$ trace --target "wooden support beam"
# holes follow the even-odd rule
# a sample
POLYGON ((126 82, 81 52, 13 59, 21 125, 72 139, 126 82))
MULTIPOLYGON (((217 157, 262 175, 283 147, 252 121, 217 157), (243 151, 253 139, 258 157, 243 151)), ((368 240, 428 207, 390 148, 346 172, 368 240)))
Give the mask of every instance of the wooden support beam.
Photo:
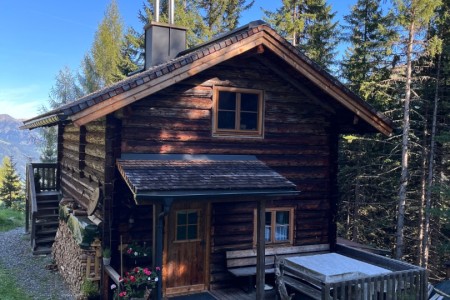
POLYGON ((264 299, 265 277, 265 217, 266 199, 263 199, 257 202, 257 254, 256 277, 256 299, 264 299))
MULTIPOLYGON (((156 240, 155 245, 156 251, 155 258, 154 262, 155 266, 158 266, 162 268, 163 248, 164 234, 163 236, 164 228, 164 215, 161 213, 156 216, 157 229, 156 227, 156 240)), ((156 288, 156 298, 157 300, 161 300, 162 298, 162 280, 158 280, 156 288)), ((160 211, 160 212, 164 211, 164 208, 159 204, 155 205, 156 207, 157 205, 156 211, 160 211)))

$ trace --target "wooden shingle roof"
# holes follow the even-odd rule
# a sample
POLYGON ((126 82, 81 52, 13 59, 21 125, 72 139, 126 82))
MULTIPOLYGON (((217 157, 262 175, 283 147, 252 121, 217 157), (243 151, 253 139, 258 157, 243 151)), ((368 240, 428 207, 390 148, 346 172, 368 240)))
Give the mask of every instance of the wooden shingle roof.
POLYGON ((373 108, 341 83, 298 50, 265 23, 260 21, 255 21, 214 39, 208 42, 182 52, 174 59, 132 76, 128 78, 59 108, 25 121, 21 129, 54 125, 59 122, 68 120, 80 126, 104 116, 143 98, 199 73, 213 66, 261 46, 266 48, 282 59, 300 74, 339 103, 347 108, 360 118, 384 134, 389 135, 393 129, 392 122, 373 108))
POLYGON ((249 195, 297 193, 295 184, 291 182, 258 160, 245 160, 241 159, 233 160, 170 160, 117 160, 117 166, 120 173, 137 200, 144 198, 179 197, 200 196, 249 195))

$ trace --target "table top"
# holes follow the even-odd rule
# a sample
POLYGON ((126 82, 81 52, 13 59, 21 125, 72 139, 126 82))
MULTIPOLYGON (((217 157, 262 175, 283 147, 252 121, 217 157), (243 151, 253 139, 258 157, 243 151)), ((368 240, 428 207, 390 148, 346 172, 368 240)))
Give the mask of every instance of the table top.
POLYGON ((363 277, 385 274, 391 272, 390 270, 383 268, 336 253, 327 253, 323 254, 300 256, 285 258, 284 260, 287 267, 292 268, 301 273, 307 276, 313 277, 325 283, 329 283, 344 280, 351 280, 363 277))

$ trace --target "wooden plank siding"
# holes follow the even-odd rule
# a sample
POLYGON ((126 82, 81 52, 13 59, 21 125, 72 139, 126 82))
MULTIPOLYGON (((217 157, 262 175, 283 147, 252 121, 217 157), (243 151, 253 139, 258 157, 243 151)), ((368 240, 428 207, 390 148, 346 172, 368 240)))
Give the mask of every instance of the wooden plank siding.
MULTIPOLYGON (((332 214, 332 205, 329 201, 332 181, 330 177, 335 175, 330 165, 330 143, 331 113, 274 73, 256 58, 236 58, 209 69, 191 78, 125 107, 119 114, 122 118, 122 136, 121 149, 123 153, 188 154, 241 154, 254 155, 273 169, 297 185, 301 193, 297 198, 279 200, 267 204, 267 208, 274 207, 295 207, 294 245, 304 245, 330 242, 329 226, 332 214), (212 98, 214 85, 243 88, 260 89, 264 91, 264 138, 224 137, 212 137, 212 98)), ((213 203, 212 208, 210 263, 210 281, 212 289, 222 287, 224 283, 232 279, 226 270, 225 259, 225 251, 233 249, 248 249, 253 247, 253 219, 256 202, 243 202, 213 203)))
MULTIPOLYGON (((85 126, 79 127, 69 124, 64 126, 62 135, 61 166, 61 189, 65 197, 69 197, 74 199, 84 207, 87 207, 91 195, 95 188, 100 187, 104 185, 105 146, 105 129, 106 123, 104 117, 103 119, 92 122, 85 126)), ((96 213, 99 217, 103 217, 99 210, 96 213)))

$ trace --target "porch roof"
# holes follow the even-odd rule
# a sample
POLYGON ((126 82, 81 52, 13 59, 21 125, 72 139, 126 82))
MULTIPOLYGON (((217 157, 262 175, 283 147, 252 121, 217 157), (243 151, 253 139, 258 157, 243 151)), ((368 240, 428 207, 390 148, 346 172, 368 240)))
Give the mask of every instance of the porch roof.
POLYGON ((168 198, 228 197, 241 196, 272 196, 293 195, 297 194, 296 185, 252 156, 241 156, 231 159, 228 155, 214 158, 202 156, 185 159, 177 159, 172 156, 165 159, 121 159, 117 161, 118 170, 132 192, 137 203, 142 204, 147 200, 153 201, 168 198))

